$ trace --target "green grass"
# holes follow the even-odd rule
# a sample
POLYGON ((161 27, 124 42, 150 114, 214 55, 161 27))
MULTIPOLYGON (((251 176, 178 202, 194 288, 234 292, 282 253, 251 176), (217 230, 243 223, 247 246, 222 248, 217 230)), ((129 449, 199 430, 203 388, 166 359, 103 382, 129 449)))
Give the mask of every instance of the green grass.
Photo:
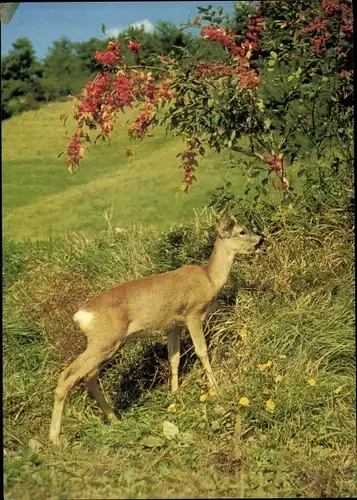
MULTIPOLYGON (((121 227, 131 226, 133 220, 150 227, 164 227, 192 216, 193 208, 202 209, 207 201, 208 193, 226 179, 232 180, 237 193, 242 191, 242 179, 238 171, 227 170, 224 166, 228 156, 209 153, 200 162, 197 185, 192 186, 190 197, 178 190, 183 179, 183 173, 176 155, 184 149, 182 139, 165 137, 163 127, 156 129, 154 137, 133 144, 134 159, 131 165, 125 158, 124 151, 129 142, 125 122, 135 116, 133 111, 119 117, 117 129, 113 135, 110 146, 102 143, 90 147, 80 171, 73 176, 67 171, 65 155, 57 159, 58 154, 66 148, 67 142, 59 116, 64 113, 71 113, 72 103, 57 103, 47 105, 36 111, 27 112, 3 122, 3 228, 5 237, 15 240, 30 238, 39 238, 81 230, 96 232, 106 228, 103 212, 112 213, 112 224, 121 227)), ((66 124, 70 133, 73 129, 74 121, 70 116, 66 124)))
POLYGON ((196 360, 189 339, 184 334, 179 393, 176 397, 168 392, 169 372, 164 337, 160 334, 125 347, 101 376, 101 382, 106 396, 116 407, 121 417, 118 425, 107 425, 95 403, 79 388, 70 395, 65 406, 60 450, 48 446, 48 434, 55 383, 64 360, 72 359, 84 346, 70 320, 73 312, 85 297, 117 282, 161 270, 171 265, 173 258, 189 261, 205 259, 210 235, 210 217, 205 215, 193 226, 177 233, 185 236, 174 258, 171 236, 133 229, 126 233, 104 233, 94 238, 84 234, 26 244, 5 244, 4 253, 6 302, 4 319, 5 427, 5 492, 8 498, 68 498, 307 497, 350 497, 355 495, 355 379, 353 231, 338 213, 299 223, 299 212, 286 208, 264 218, 266 240, 265 252, 254 259, 239 258, 221 299, 219 311, 209 320, 206 331, 212 363, 223 397, 201 397, 207 389, 203 370, 196 360), (172 440, 163 433, 164 421, 174 424, 178 433, 172 440), (238 404, 242 396, 249 399, 248 407, 238 404), (265 405, 271 398, 276 407, 270 411, 265 405), (174 402, 176 412, 167 411, 174 402))
POLYGON ((134 144, 135 160, 129 165, 121 154, 128 142, 123 122, 109 147, 103 143, 91 148, 77 176, 68 174, 64 160, 56 155, 67 145, 58 115, 70 112, 71 104, 58 102, 3 122, 3 177, 4 241, 3 245, 4 313, 4 492, 8 499, 142 498, 303 497, 356 497, 355 414, 354 263, 353 230, 344 213, 332 208, 316 215, 294 205, 255 213, 262 223, 266 236, 265 251, 254 259, 239 258, 222 293, 218 310, 205 327, 211 361, 222 392, 221 399, 206 394, 207 384, 187 334, 183 334, 179 395, 171 396, 165 338, 161 332, 124 348, 103 372, 100 380, 107 399, 115 406, 121 418, 115 427, 107 424, 97 406, 80 387, 71 393, 65 405, 60 449, 49 447, 48 436, 55 384, 62 366, 84 349, 84 340, 71 320, 74 310, 89 296, 122 281, 191 263, 206 261, 212 246, 212 215, 206 210, 192 222, 193 209, 199 212, 207 202, 208 193, 225 179, 232 180, 239 194, 243 186, 240 174, 224 168, 227 156, 208 154, 198 169, 198 182, 188 197, 177 190, 182 178, 175 155, 183 149, 180 140, 165 138, 162 129, 146 141, 134 144), (175 425, 176 434, 172 439, 162 430, 166 420, 175 425), (272 410, 266 407, 269 398, 276 405, 272 410), (249 400, 248 406, 239 404, 243 396, 249 400), (129 232, 115 232, 116 227, 127 228, 129 232))

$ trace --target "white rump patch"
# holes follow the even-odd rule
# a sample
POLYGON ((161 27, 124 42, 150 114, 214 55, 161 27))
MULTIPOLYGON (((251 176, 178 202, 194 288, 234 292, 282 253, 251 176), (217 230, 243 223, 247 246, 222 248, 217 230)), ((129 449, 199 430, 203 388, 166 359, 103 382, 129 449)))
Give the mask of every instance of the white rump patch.
POLYGON ((80 328, 86 329, 90 324, 93 318, 93 314, 94 313, 83 310, 79 310, 74 314, 73 319, 75 321, 79 323, 80 328))

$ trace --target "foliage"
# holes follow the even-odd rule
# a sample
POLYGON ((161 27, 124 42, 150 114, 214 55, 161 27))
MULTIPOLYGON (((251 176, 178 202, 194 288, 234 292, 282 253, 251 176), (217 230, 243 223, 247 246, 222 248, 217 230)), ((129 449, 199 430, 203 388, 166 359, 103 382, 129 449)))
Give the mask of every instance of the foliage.
MULTIPOLYGON (((326 0, 309 3, 302 0, 292 6, 291 2, 257 3, 252 13, 252 7, 245 4, 238 8, 236 32, 224 27, 226 18, 221 9, 199 8, 201 14, 189 24, 200 28, 201 37, 206 42, 224 48, 225 56, 218 61, 203 61, 194 56, 185 47, 174 56, 157 58, 156 76, 150 71, 128 66, 121 53, 122 44, 110 40, 106 52, 96 53, 96 58, 104 66, 96 78, 88 83, 78 98, 75 114, 78 126, 67 149, 70 172, 78 167, 84 155, 84 141, 92 141, 85 129, 99 129, 99 137, 105 140, 114 128, 117 111, 137 105, 140 111, 136 119, 129 127, 130 137, 142 139, 149 134, 149 129, 165 123, 169 133, 187 138, 186 148, 181 155, 185 184, 184 189, 196 179, 197 155, 204 155, 206 145, 218 152, 226 148, 243 153, 254 160, 255 175, 267 172, 258 187, 258 195, 267 193, 267 186, 274 177, 280 182, 271 181, 273 185, 291 196, 293 190, 287 172, 293 172, 296 162, 309 155, 316 164, 324 157, 326 163, 333 164, 337 161, 347 165, 346 189, 352 189, 352 103, 353 95, 351 58, 352 48, 352 8, 349 3, 326 0)), ((314 181, 324 189, 317 174, 314 181)), ((140 57, 141 45, 134 52, 140 57)), ((300 170, 299 175, 312 179, 300 170)))

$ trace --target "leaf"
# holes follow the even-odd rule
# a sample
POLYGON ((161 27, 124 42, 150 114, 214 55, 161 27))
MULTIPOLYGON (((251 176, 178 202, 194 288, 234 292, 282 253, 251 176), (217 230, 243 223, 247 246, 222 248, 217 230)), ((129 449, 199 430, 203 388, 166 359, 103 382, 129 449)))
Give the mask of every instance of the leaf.
POLYGON ((192 444, 194 444, 195 441, 193 436, 191 433, 187 432, 184 432, 180 434, 179 439, 181 443, 192 444))
POLYGON ((265 107, 264 102, 261 100, 259 100, 257 104, 258 109, 262 112, 264 111, 265 107))
POLYGON ((42 442, 41 444, 38 440, 30 438, 28 445, 31 450, 35 452, 40 452, 43 447, 42 442))
POLYGON ((227 412, 225 408, 223 406, 219 405, 215 405, 213 409, 214 413, 218 416, 224 416, 227 412))
POLYGON ((57 157, 58 160, 64 153, 64 151, 63 151, 59 153, 57 157))
POLYGON ((144 437, 140 442, 143 446, 151 448, 154 448, 163 446, 165 443, 164 439, 161 438, 156 436, 146 436, 148 437, 144 437))
POLYGON ((170 440, 175 438, 179 433, 179 431, 178 427, 174 424, 166 420, 163 423, 163 433, 166 438, 166 439, 170 440))
POLYGON ((106 30, 106 25, 105 27, 104 23, 101 23, 101 32, 105 35, 107 35, 106 30))
POLYGON ((272 123, 270 119, 266 119, 264 122, 264 126, 265 130, 268 130, 270 127, 272 123))

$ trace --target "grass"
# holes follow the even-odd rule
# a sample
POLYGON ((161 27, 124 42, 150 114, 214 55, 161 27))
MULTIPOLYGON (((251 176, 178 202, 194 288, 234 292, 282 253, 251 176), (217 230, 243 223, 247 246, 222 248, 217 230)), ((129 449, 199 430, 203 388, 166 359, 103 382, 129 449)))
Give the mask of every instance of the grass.
POLYGON ((355 393, 353 232, 340 214, 299 224, 299 213, 287 208, 264 217, 266 252, 253 259, 239 258, 222 296, 219 309, 206 325, 206 332, 212 364, 222 391, 220 400, 208 394, 203 370, 195 358, 190 341, 184 334, 179 394, 173 397, 168 390, 169 372, 165 342, 160 333, 124 348, 102 375, 101 382, 107 398, 114 404, 121 416, 118 425, 107 425, 95 403, 79 388, 70 395, 65 408, 61 449, 52 449, 47 442, 54 387, 63 362, 73 358, 84 346, 70 320, 76 306, 87 296, 120 281, 168 268, 179 261, 205 260, 211 241, 211 218, 206 212, 193 225, 156 234, 135 228, 126 233, 109 232, 95 237, 74 234, 65 238, 5 245, 4 252, 6 301, 4 322, 5 328, 5 492, 8 498, 100 498, 345 497, 355 496, 355 393))
POLYGON ((180 372, 181 392, 174 396, 169 393, 169 371, 164 334, 160 332, 125 347, 103 371, 100 381, 105 394, 121 416, 118 425, 108 426, 97 406, 80 387, 71 393, 65 405, 60 449, 47 445, 54 390, 60 369, 84 349, 84 340, 71 320, 75 308, 91 295, 125 280, 207 260, 212 248, 212 215, 206 210, 200 211, 207 201, 208 193, 224 179, 231 180, 238 193, 242 188, 240 173, 222 168, 228 157, 211 154, 204 158, 198 172, 199 181, 188 197, 177 190, 183 176, 174 157, 183 148, 179 140, 165 138, 162 130, 143 143, 134 143, 134 163, 128 164, 120 154, 127 144, 124 122, 113 137, 111 148, 101 143, 89 151, 83 167, 75 177, 67 173, 63 157, 57 160, 57 154, 67 145, 58 115, 70 111, 70 103, 55 103, 3 122, 3 178, 4 378, 4 490, 7 499, 143 498, 302 497, 356 497, 355 408, 354 271, 353 229, 345 214, 333 208, 315 214, 293 205, 255 212, 265 233, 265 251, 254 259, 238 258, 220 298, 219 308, 204 327, 212 363, 222 394, 220 399, 208 393, 203 369, 197 361, 188 335, 183 333, 180 372), (125 227, 129 232, 116 232, 116 227, 125 227), (199 214, 192 222, 193 207, 199 214))
POLYGON ((192 208, 202 209, 207 201, 208 194, 225 179, 232 180, 237 192, 241 192, 242 180, 239 172, 222 168, 229 157, 210 153, 201 160, 198 174, 199 182, 192 189, 189 197, 178 189, 183 179, 183 173, 175 156, 185 148, 180 138, 165 137, 163 127, 156 130, 154 137, 133 144, 134 159, 131 164, 125 158, 124 151, 129 142, 125 122, 135 117, 134 110, 120 117, 110 145, 99 143, 88 151, 81 170, 74 175, 67 173, 65 155, 58 159, 58 154, 66 148, 68 142, 59 116, 66 113, 70 115, 67 125, 70 134, 74 127, 74 121, 71 117, 72 103, 47 104, 38 110, 26 112, 3 123, 3 227, 5 237, 19 241, 25 238, 43 238, 72 231, 99 231, 106 227, 103 212, 112 213, 112 223, 121 227, 131 226, 133 219, 149 227, 166 227, 170 224, 192 217, 192 208))

